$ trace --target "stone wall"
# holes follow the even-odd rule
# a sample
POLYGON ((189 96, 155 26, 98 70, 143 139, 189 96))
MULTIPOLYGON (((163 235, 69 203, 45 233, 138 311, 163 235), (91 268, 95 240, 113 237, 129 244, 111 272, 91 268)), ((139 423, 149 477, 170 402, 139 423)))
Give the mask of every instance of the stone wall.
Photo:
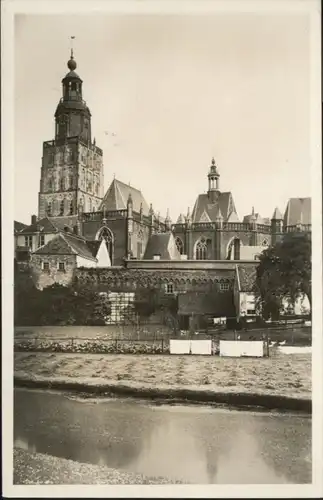
POLYGON ((31 259, 31 263, 33 274, 33 279, 36 286, 40 289, 50 286, 56 283, 64 285, 68 285, 72 282, 76 265, 76 255, 56 255, 44 256, 32 254, 31 259), (60 262, 64 262, 65 270, 61 272, 58 268, 60 262), (44 262, 49 262, 49 269, 47 270, 43 269, 44 262))

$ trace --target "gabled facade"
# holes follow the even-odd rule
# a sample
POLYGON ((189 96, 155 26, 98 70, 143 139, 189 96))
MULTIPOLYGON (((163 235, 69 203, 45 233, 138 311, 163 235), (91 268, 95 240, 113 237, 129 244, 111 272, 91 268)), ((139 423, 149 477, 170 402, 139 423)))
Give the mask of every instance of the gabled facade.
POLYGON ((64 285, 68 285, 72 282, 76 268, 85 268, 110 267, 111 263, 105 240, 94 242, 88 242, 83 238, 66 231, 57 233, 49 242, 32 253, 30 262, 33 270, 34 281, 37 287, 42 289, 55 283, 59 283, 64 285))

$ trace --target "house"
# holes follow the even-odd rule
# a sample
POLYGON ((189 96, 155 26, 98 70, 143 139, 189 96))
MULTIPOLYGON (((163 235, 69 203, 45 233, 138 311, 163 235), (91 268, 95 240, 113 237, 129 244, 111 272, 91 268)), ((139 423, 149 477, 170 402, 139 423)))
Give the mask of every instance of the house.
POLYGON ((42 289, 55 283, 68 285, 72 282, 76 268, 93 268, 102 266, 107 267, 111 265, 108 251, 105 240, 93 242, 87 242, 84 238, 66 231, 60 232, 46 244, 32 253, 30 263, 32 268, 34 281, 37 287, 42 289))

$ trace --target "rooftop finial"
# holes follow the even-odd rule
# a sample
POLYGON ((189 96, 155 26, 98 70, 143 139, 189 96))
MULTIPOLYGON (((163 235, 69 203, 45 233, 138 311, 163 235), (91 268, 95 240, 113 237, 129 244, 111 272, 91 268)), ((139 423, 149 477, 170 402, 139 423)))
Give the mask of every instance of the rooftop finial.
POLYGON ((76 63, 74 59, 73 48, 73 41, 75 38, 75 36, 71 36, 71 54, 70 59, 67 64, 67 65, 70 70, 70 71, 74 71, 76 68, 76 63))
POLYGON ((212 158, 212 162, 211 162, 214 167, 215 165, 215 160, 213 156, 212 158))
POLYGON ((72 59, 74 58, 73 53, 73 41, 75 38, 75 36, 71 36, 71 59, 72 59))

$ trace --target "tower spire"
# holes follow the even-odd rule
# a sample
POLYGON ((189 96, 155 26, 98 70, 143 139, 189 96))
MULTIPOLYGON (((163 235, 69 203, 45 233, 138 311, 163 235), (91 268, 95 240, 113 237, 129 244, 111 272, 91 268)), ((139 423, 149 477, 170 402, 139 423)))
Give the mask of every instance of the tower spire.
POLYGON ((71 37, 71 59, 75 58, 74 57, 73 52, 73 41, 75 38, 75 36, 71 36, 70 39, 71 37))
POLYGON ((219 179, 220 175, 217 169, 216 163, 214 157, 212 157, 211 164, 209 168, 208 177, 208 195, 212 202, 215 202, 216 197, 217 199, 217 194, 216 194, 219 190, 219 179))
POLYGON ((73 42, 73 41, 75 38, 75 36, 72 36, 70 37, 71 41, 71 49, 70 58, 67 64, 67 65, 70 70, 70 71, 74 71, 76 68, 76 63, 74 59, 73 42))

